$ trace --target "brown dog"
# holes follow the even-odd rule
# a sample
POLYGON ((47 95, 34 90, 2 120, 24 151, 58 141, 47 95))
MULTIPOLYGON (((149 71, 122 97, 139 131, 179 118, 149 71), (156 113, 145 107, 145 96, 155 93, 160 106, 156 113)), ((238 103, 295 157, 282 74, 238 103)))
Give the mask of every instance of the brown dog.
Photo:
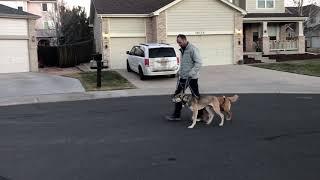
POLYGON ((225 112, 227 115, 226 119, 231 121, 232 117, 231 106, 232 103, 237 101, 239 97, 238 95, 235 95, 231 97, 227 97, 223 96, 219 97, 213 96, 202 96, 199 98, 193 97, 190 95, 182 94, 182 93, 175 96, 174 99, 175 102, 182 102, 183 105, 189 107, 193 113, 192 118, 193 123, 187 128, 193 128, 196 124, 197 121, 201 120, 197 119, 198 111, 202 109, 205 109, 207 113, 208 119, 203 121, 205 121, 209 125, 212 121, 214 116, 214 112, 218 114, 221 118, 221 122, 218 126, 223 126, 224 122, 224 114, 221 112, 225 112))

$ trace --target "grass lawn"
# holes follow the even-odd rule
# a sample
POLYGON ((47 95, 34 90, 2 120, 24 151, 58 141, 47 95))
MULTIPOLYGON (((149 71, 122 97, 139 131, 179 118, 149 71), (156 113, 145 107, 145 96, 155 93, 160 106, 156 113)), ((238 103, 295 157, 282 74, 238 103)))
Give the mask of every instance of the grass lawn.
POLYGON ((121 76, 118 72, 112 71, 102 71, 102 77, 101 88, 97 88, 96 85, 96 72, 84 72, 66 75, 68 77, 79 79, 84 87, 87 91, 102 91, 115 90, 128 89, 137 88, 126 79, 121 76))
POLYGON ((281 71, 294 73, 299 74, 314 76, 320 77, 320 60, 303 60, 301 61, 294 61, 277 63, 259 64, 252 65, 252 66, 269 69, 281 71))

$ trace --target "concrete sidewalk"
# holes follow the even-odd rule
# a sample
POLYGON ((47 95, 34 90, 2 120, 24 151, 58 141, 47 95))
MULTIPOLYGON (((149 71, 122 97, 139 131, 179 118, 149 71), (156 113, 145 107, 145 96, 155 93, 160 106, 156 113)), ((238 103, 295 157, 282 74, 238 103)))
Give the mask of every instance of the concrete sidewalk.
MULTIPOLYGON (((203 94, 231 94, 235 93, 242 94, 270 93, 277 93, 282 94, 286 93, 299 94, 320 94, 320 78, 270 70, 257 68, 243 65, 241 66, 219 66, 203 67, 199 84, 200 84, 200 92, 203 94)), ((77 86, 76 90, 72 88, 67 92, 50 92, 39 94, 23 94, 20 96, 10 96, 0 95, 0 106, 37 103, 54 102, 84 100, 106 98, 126 97, 131 96, 164 95, 168 95, 174 92, 177 78, 155 78, 145 81, 141 81, 137 75, 133 73, 128 73, 123 70, 119 70, 120 73, 135 85, 138 89, 108 91, 84 92, 84 89, 77 86)), ((9 87, 8 92, 11 91, 9 87)))

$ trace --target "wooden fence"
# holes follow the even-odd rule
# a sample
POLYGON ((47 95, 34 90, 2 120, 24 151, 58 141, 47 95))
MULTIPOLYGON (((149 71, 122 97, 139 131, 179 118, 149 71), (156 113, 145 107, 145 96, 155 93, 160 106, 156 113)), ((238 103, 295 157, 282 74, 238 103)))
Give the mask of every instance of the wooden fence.
POLYGON ((64 68, 65 67, 73 67, 82 63, 90 62, 90 58, 92 54, 93 44, 93 40, 88 40, 90 41, 87 41, 71 44, 52 47, 39 46, 38 49, 38 55, 39 63, 44 65, 45 66, 56 66, 64 68))

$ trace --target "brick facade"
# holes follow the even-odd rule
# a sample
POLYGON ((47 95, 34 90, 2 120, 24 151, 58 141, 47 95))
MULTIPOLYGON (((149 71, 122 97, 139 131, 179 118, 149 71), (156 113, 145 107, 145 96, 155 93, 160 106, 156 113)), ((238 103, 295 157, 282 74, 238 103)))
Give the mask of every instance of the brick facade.
POLYGON ((157 42, 162 43, 166 43, 167 41, 167 18, 166 11, 162 12, 161 12, 159 16, 157 16, 157 42))
POLYGON ((35 30, 36 20, 32 19, 29 19, 28 22, 28 35, 29 41, 28 39, 29 57, 29 61, 30 71, 33 72, 38 72, 38 60, 37 47, 36 32, 35 30))
POLYGON ((147 18, 146 21, 146 42, 149 43, 155 43, 156 41, 154 36, 155 36, 154 34, 156 33, 156 29, 153 27, 155 27, 153 22, 154 20, 154 18, 147 18))
POLYGON ((157 16, 152 17, 147 19, 146 22, 146 38, 148 43, 166 43, 167 41, 167 18, 166 11, 162 12, 157 16))
POLYGON ((235 17, 234 15, 235 21, 235 29, 240 32, 236 32, 234 35, 234 64, 238 62, 238 61, 243 59, 243 16, 239 13, 235 13, 235 17))
POLYGON ((261 37, 262 36, 260 30, 261 32, 260 28, 260 24, 246 24, 244 28, 245 28, 245 42, 243 42, 247 44, 245 44, 246 50, 244 51, 249 52, 256 52, 256 45, 253 40, 253 34, 254 32, 258 32, 259 33, 259 37, 261 37))

